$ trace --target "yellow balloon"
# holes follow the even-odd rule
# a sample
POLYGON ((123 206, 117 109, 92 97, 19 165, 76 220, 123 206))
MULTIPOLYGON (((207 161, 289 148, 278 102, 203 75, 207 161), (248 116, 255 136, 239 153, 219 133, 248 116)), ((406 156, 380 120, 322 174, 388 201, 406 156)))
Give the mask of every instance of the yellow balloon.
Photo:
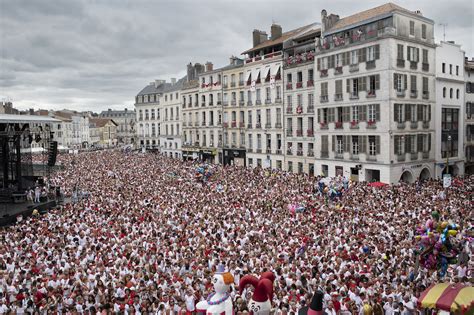
POLYGON ((457 230, 449 230, 448 233, 449 236, 456 236, 458 232, 457 230))
POLYGON ((449 222, 443 221, 441 224, 441 228, 443 229, 447 227, 448 223, 449 222))

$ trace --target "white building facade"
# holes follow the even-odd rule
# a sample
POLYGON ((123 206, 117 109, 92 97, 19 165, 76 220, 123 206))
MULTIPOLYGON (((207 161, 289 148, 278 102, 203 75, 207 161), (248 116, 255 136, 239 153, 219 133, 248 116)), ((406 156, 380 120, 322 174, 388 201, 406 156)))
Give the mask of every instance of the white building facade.
POLYGON ((176 79, 171 79, 171 83, 163 92, 161 99, 161 103, 158 109, 159 117, 159 142, 160 152, 170 157, 178 158, 182 158, 181 144, 182 146, 182 134, 181 109, 182 105, 181 94, 181 89, 185 80, 184 78, 176 82, 176 79))
POLYGON ((465 110, 464 95, 464 51, 462 51, 460 46, 450 42, 441 42, 436 48, 436 111, 435 115, 436 121, 436 149, 435 156, 436 162, 435 175, 438 179, 445 173, 456 175, 464 175, 464 130, 463 126, 465 110), (449 169, 445 166, 449 163, 449 169))
POLYGON ((465 153, 465 174, 474 174, 474 58, 470 59, 472 60, 465 59, 465 70, 464 74, 465 82, 464 94, 465 102, 465 119, 464 119, 465 147, 464 151, 465 153))

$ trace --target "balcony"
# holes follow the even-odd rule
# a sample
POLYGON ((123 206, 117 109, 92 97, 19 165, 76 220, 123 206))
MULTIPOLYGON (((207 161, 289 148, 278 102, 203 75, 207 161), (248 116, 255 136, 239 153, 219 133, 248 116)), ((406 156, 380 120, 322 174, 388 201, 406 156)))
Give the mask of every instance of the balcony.
POLYGON ((231 121, 231 126, 232 128, 236 128, 237 126, 237 124, 234 120, 232 123, 231 121))
POLYGON ((267 154, 271 154, 272 152, 271 148, 267 148, 266 150, 265 148, 265 153, 267 154))
POLYGON ((261 105, 262 104, 260 99, 258 99, 255 101, 256 105, 261 105))
POLYGON ((336 66, 334 71, 334 75, 339 75, 343 73, 343 67, 341 66, 336 66))
POLYGON ((397 97, 405 97, 405 90, 397 90, 396 93, 397 97))
POLYGON ((334 100, 337 101, 342 101, 343 99, 343 94, 341 93, 337 93, 336 95, 335 93, 334 100))
POLYGON ((406 127, 406 126, 405 122, 398 122, 397 125, 397 129, 405 129, 406 127))
POLYGON ((423 121, 422 126, 423 129, 428 129, 430 126, 430 122, 428 121, 423 121))
POLYGON ((301 81, 296 83, 296 88, 298 89, 303 87, 303 82, 301 81))
POLYGON ((320 124, 320 128, 321 130, 328 129, 328 125, 327 122, 321 122, 320 124))
POLYGON ((240 100, 239 102, 239 106, 241 107, 245 105, 245 101, 244 100, 240 100))
POLYGON ((310 129, 308 129, 307 132, 307 136, 309 137, 313 137, 314 135, 314 130, 310 129))
POLYGON ((376 68, 376 64, 375 60, 369 60, 371 61, 366 61, 366 70, 376 69, 374 68, 376 68))
POLYGON ((328 70, 326 69, 322 70, 320 72, 320 78, 327 77, 328 75, 328 70))
POLYGON ((236 87, 236 82, 231 82, 230 85, 230 87, 233 87, 231 88, 236 87))
POLYGON ((197 101, 194 103, 194 107, 198 107, 199 105, 197 101))
POLYGON ((279 129, 282 128, 282 124, 279 122, 278 121, 275 125, 275 128, 279 129))
POLYGON ((289 147, 286 151, 287 155, 293 155, 291 147, 290 149, 289 147))
POLYGON ((195 128, 196 127, 199 126, 199 122, 197 121, 195 122, 194 123, 195 128))
POLYGON ((314 85, 314 81, 312 80, 308 80, 307 83, 307 87, 313 87, 314 85))
POLYGON ((293 89, 292 84, 293 83, 287 83, 286 86, 287 91, 288 90, 292 90, 293 89))
POLYGON ((397 67, 404 68, 405 66, 405 60, 401 59, 397 59, 397 67))
POLYGON ((248 123, 247 125, 247 129, 252 129, 252 123, 248 123))
POLYGON ((417 90, 411 90, 410 93, 410 97, 413 98, 417 98, 418 96, 417 90))
POLYGON ((231 106, 235 106, 237 102, 236 100, 231 100, 231 106))
POLYGON ((413 70, 417 70, 417 67, 418 63, 414 61, 410 61, 410 69, 413 70))
POLYGON ((281 155, 282 154, 282 150, 281 149, 277 149, 276 152, 276 154, 281 155))
POLYGON ((406 158, 405 159, 405 155, 404 153, 402 154, 398 154, 396 158, 397 161, 400 162, 404 162, 406 158))
POLYGON ((307 155, 309 157, 314 157, 314 151, 311 149, 309 149, 307 155))
POLYGON ((282 53, 281 51, 277 52, 273 52, 262 56, 263 55, 255 56, 256 57, 246 59, 245 62, 246 64, 259 61, 273 58, 277 57, 281 57, 282 53))
POLYGON ((375 155, 373 155, 369 153, 368 155, 367 153, 366 159, 367 161, 371 161, 372 162, 377 161, 377 156, 375 155))
POLYGON ((292 114, 293 112, 291 105, 290 107, 289 105, 286 109, 286 113, 288 114, 292 114))
POLYGON ((287 129, 286 134, 287 137, 293 137, 293 130, 291 129, 287 129))
POLYGON ((206 104, 203 102, 201 103, 201 107, 205 107, 206 104))
POLYGON ((308 105, 307 109, 307 113, 314 113, 314 105, 308 105))
POLYGON ((359 121, 352 120, 354 121, 351 121, 350 125, 350 129, 359 129, 359 121))
POLYGON ((278 96, 275 100, 276 105, 277 104, 281 104, 282 103, 282 99, 279 97, 278 96))
POLYGON ((297 138, 298 137, 302 137, 303 135, 303 131, 301 130, 297 130, 296 133, 297 138))
POLYGON ((204 120, 201 124, 202 126, 206 126, 206 122, 204 120))
POLYGON ((213 106, 213 102, 211 100, 209 103, 209 106, 213 106))
POLYGON ((372 120, 368 120, 370 121, 367 121, 367 129, 376 129, 376 121, 372 120))
POLYGON ((303 150, 302 149, 298 149, 297 152, 297 156, 303 156, 303 150))
POLYGON ((359 99, 358 91, 352 91, 350 95, 350 100, 355 100, 359 99))
POLYGON ((411 121, 413 122, 410 122, 410 128, 413 129, 418 129, 418 122, 414 121, 416 122, 411 121))
POLYGON ((321 103, 325 103, 328 102, 328 95, 321 95, 320 97, 320 101, 321 103))
POLYGON ((361 158, 359 158, 359 154, 358 153, 356 154, 351 154, 350 157, 351 160, 357 161, 361 158))
POLYGON ((329 152, 327 151, 321 151, 321 158, 328 158, 329 156, 329 152))
POLYGON ((228 123, 226 122, 224 122, 223 125, 224 128, 228 128, 228 123))
POLYGON ((366 92, 368 93, 367 94, 366 97, 369 98, 375 98, 376 96, 376 90, 370 90, 366 92))
POLYGON ((429 92, 427 91, 423 91, 422 98, 425 99, 429 99, 429 92))
POLYGON ((410 160, 413 161, 418 160, 418 154, 417 152, 413 152, 411 153, 410 154, 410 160))
POLYGON ((247 106, 252 106, 253 104, 251 100, 247 101, 247 106))
POLYGON ((350 65, 349 66, 349 72, 351 73, 360 71, 359 70, 359 64, 352 64, 350 65))
POLYGON ((259 123, 256 123, 256 127, 257 129, 261 129, 261 123, 257 122, 259 123))
POLYGON ((266 130, 267 129, 270 129, 271 127, 271 123, 267 122, 265 125, 266 130))
POLYGON ((343 129, 343 122, 339 121, 337 122, 335 122, 335 129, 343 129))
POLYGON ((218 107, 220 105, 222 105, 222 101, 220 100, 218 101, 217 102, 218 107))
POLYGON ((262 149, 261 148, 257 148, 256 151, 256 153, 262 153, 262 149))
POLYGON ((335 159, 343 159, 344 157, 342 152, 336 152, 335 155, 335 159))
POLYGON ((271 104, 271 99, 265 99, 265 103, 266 105, 271 104))
POLYGON ((422 71, 429 71, 429 64, 427 63, 422 63, 422 71))
POLYGON ((244 81, 239 81, 238 85, 239 83, 239 86, 244 86, 244 81))
POLYGON ((228 88, 228 83, 227 82, 223 84, 223 88, 228 88))
POLYGON ((223 106, 228 106, 229 102, 225 100, 222 102, 223 106))
POLYGON ((429 159, 430 155, 429 152, 422 152, 422 158, 425 159, 429 159))

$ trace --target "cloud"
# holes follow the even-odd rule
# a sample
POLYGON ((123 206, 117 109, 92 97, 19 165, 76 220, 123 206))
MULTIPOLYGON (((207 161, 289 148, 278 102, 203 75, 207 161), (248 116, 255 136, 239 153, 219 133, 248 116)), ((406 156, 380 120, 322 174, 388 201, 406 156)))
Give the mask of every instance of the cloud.
MULTIPOLYGON (((329 2, 306 0, 245 0, 241 1, 225 0, 116 0, 51 0, 45 1, 23 0, 1 0, 0 5, 0 98, 12 98, 16 107, 69 108, 79 110, 101 110, 111 107, 133 107, 134 97, 150 80, 184 76, 186 63, 211 61, 218 67, 227 64, 229 55, 238 55, 251 46, 253 29, 261 29, 268 32, 272 21, 280 23, 285 31, 320 20, 320 13, 323 8, 342 17, 385 3, 381 1, 370 0, 355 2, 346 0, 329 2)), ((436 21, 436 37, 438 41, 442 39, 442 29, 437 23, 447 23, 447 39, 460 43, 468 56, 473 56, 473 5, 471 1, 453 0, 448 2, 421 0, 416 2, 401 0, 396 3, 411 10, 419 9, 428 17, 436 21)))

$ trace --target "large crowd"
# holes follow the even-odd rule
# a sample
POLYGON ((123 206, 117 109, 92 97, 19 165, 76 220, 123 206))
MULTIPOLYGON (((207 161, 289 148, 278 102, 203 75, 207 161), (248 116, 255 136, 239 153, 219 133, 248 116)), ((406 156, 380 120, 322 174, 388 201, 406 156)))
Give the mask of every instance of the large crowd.
POLYGON ((431 284, 441 281, 467 283, 472 280, 472 241, 463 232, 455 236, 462 247, 462 259, 450 266, 442 279, 436 270, 428 270, 417 264, 415 234, 418 226, 423 225, 434 210, 440 213, 440 220, 449 220, 459 225, 462 232, 473 228, 472 191, 474 177, 468 177, 445 193, 439 180, 374 188, 362 183, 343 181, 337 186, 338 196, 330 199, 318 184, 319 178, 267 169, 209 165, 206 181, 196 176, 197 162, 176 160, 156 154, 142 154, 105 151, 58 157, 64 168, 46 181, 51 185, 61 185, 64 195, 71 197, 64 205, 45 214, 26 218, 22 222, 0 230, 0 314, 192 314, 198 301, 206 298, 213 290, 211 279, 219 265, 234 275, 235 286, 230 289, 236 315, 248 313, 247 303, 252 293, 249 288, 240 295, 236 288, 242 275, 257 274, 270 270, 275 273, 273 314, 295 314, 311 301, 312 294, 318 289, 324 291, 324 311, 329 314, 363 314, 369 304, 372 314, 416 314, 418 294, 431 284), (298 211, 289 211, 294 204, 298 205, 298 211))

